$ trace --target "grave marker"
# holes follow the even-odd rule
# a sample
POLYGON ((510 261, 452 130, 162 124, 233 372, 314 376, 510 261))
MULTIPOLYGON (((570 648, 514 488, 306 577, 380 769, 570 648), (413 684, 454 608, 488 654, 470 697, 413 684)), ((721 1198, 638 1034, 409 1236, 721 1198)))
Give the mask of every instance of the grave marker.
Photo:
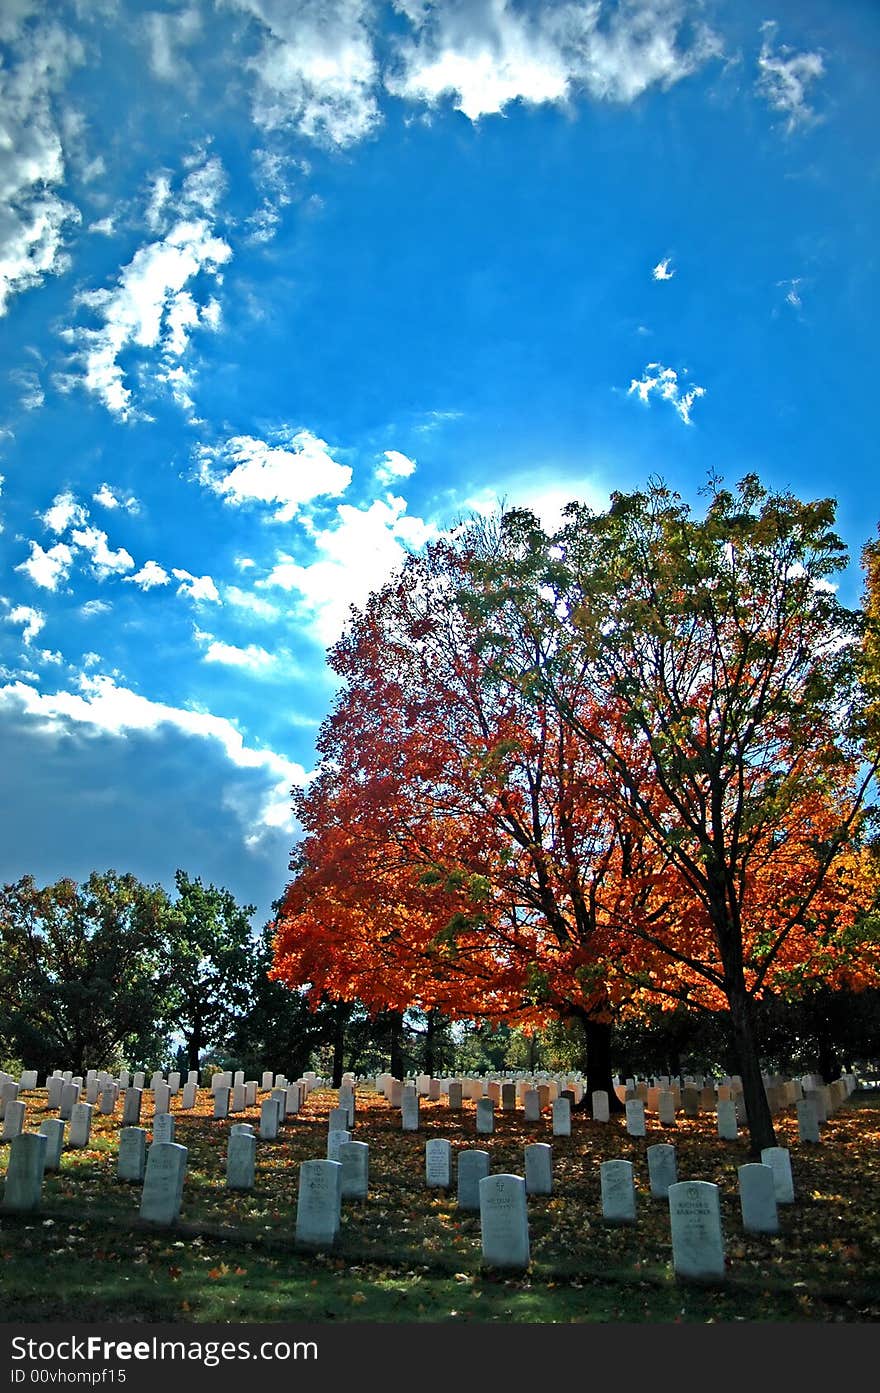
POLYGON ((602 1207, 602 1216, 606 1223, 620 1225, 636 1223, 636 1200, 633 1176, 633 1164, 625 1159, 604 1161, 600 1166, 600 1184, 602 1207))
POLYGON ((243 1190, 252 1190, 255 1183, 255 1165, 257 1145, 257 1139, 253 1131, 241 1131, 230 1132, 227 1150, 226 1183, 228 1189, 243 1190))
POLYGON ((718 1186, 710 1182, 700 1181, 683 1181, 671 1186, 669 1192, 669 1201, 674 1271, 677 1278, 698 1282, 714 1283, 725 1277, 724 1251, 718 1186))
POLYGON ((450 1142, 445 1139, 434 1139, 427 1142, 425 1148, 425 1164, 426 1186, 431 1187, 436 1187, 447 1189, 451 1188, 451 1171, 452 1159, 450 1142))
POLYGON ((314 1248, 332 1247, 338 1237, 341 1219, 341 1186, 342 1166, 340 1162, 328 1160, 311 1160, 300 1163, 295 1238, 295 1243, 314 1248))
POLYGON ((534 1143, 524 1146, 524 1159, 525 1187, 527 1195, 552 1195, 552 1146, 545 1143, 534 1143))
POLYGON ((678 1182, 675 1146, 662 1143, 646 1148, 651 1196, 667 1200, 669 1187, 678 1182))
POLYGON ((20 1133, 12 1139, 9 1150, 2 1201, 0 1207, 4 1212, 23 1212, 37 1210, 40 1206, 47 1138, 43 1133, 20 1133))
POLYGON ((502 1173, 484 1177, 479 1183, 479 1203, 483 1262, 488 1266, 500 1268, 527 1268, 530 1260, 526 1191, 524 1177, 502 1173))
POLYGON ((771 1165, 750 1163, 738 1167, 739 1193, 743 1226, 746 1231, 760 1233, 775 1234, 779 1232, 778 1214, 773 1171, 771 1165))
POLYGON ((119 1144, 117 1158, 117 1177, 122 1180, 143 1183, 146 1165, 147 1145, 147 1130, 141 1127, 130 1126, 120 1129, 119 1144))
POLYGON ((181 1206, 187 1159, 187 1147, 171 1142, 153 1143, 149 1149, 146 1166, 140 1206, 140 1217, 142 1221, 158 1225, 169 1226, 176 1222, 181 1206))
POLYGON ((479 1187, 480 1181, 489 1175, 490 1156, 487 1151, 474 1148, 459 1151, 457 1159, 457 1205, 460 1210, 477 1212, 480 1208, 479 1187))

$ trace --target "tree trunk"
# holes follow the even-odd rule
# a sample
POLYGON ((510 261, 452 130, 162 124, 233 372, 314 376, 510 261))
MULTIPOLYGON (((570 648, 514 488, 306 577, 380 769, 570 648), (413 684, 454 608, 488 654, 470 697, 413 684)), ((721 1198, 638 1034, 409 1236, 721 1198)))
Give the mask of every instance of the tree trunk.
POLYGON ((611 1069, 611 1047, 612 1027, 610 1022, 598 1022, 585 1017, 583 1022, 586 1046, 586 1073, 587 1077, 586 1096, 591 1105, 592 1094, 597 1091, 607 1092, 610 1113, 622 1113, 625 1109, 614 1088, 611 1069))
POLYGON ((731 1041, 737 1060, 737 1071, 741 1077, 750 1138, 750 1155, 759 1158, 762 1149, 776 1146, 777 1142, 763 1080, 753 1013, 753 1003, 746 990, 727 990, 730 1009, 731 1041))
POLYGON ((199 1069, 199 1062, 202 1044, 202 1033, 198 1023, 186 1040, 187 1062, 187 1068, 191 1071, 199 1069))
POLYGON ((348 1019, 348 1004, 340 1001, 336 1005, 334 1012, 333 1046, 332 1067, 332 1086, 336 1089, 340 1088, 344 1066, 345 1027, 348 1019))
POLYGON ((436 1018, 438 1014, 434 1008, 426 1013, 426 1030, 423 1063, 423 1069, 425 1074, 433 1078, 434 1074, 435 1058, 436 1018))
POLYGON ((405 1063, 402 1050, 403 1020, 402 1012, 388 1011, 389 1027, 389 1069, 392 1076, 398 1079, 403 1079, 405 1070, 405 1063))

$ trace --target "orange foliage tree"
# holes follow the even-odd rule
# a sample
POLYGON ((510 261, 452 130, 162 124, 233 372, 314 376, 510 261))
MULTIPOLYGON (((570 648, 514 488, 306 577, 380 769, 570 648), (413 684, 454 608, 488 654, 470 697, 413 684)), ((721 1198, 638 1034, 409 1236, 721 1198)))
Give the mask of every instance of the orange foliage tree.
POLYGON ((372 598, 328 659, 343 683, 334 709, 321 728, 318 744, 323 766, 313 783, 295 794, 296 812, 305 832, 277 924, 275 974, 292 984, 309 983, 313 998, 360 999, 375 1012, 417 1005, 455 1018, 478 1017, 538 1027, 555 1017, 580 1021, 586 1038, 587 1095, 601 1087, 618 1106, 611 1082, 609 1040, 613 1013, 634 988, 619 969, 621 924, 628 924, 641 891, 641 841, 604 793, 605 774, 582 739, 551 704, 533 701, 519 678, 490 673, 480 652, 481 635, 458 602, 476 548, 485 547, 488 535, 477 526, 408 560, 400 575, 372 598))
POLYGON ((797 993, 816 980, 859 985, 878 981, 877 947, 868 928, 877 888, 866 837, 869 793, 877 761, 863 742, 866 693, 859 678, 865 615, 842 607, 828 578, 846 564, 845 548, 832 530, 834 502, 802 503, 789 494, 771 494, 751 475, 732 493, 714 484, 704 518, 658 481, 644 492, 614 495, 606 513, 570 504, 561 530, 547 537, 532 514, 514 511, 503 520, 497 550, 476 565, 466 606, 472 621, 484 624, 483 658, 490 672, 516 674, 533 701, 547 703, 582 741, 605 776, 603 796, 654 851, 621 966, 646 996, 724 1009, 742 1080, 753 1152, 774 1143, 774 1132, 763 1085, 754 1019, 754 1000, 767 992, 797 993), (536 656, 528 669, 510 652, 509 635, 519 630, 536 656), (652 960, 640 965, 634 944, 650 947, 652 960), (571 699, 579 689, 591 692, 589 704, 571 699))

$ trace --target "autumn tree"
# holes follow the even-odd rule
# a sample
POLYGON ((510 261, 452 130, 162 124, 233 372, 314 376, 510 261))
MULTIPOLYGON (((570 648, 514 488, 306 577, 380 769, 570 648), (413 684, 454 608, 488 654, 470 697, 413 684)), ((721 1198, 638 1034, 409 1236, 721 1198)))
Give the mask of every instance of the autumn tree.
POLYGON ((640 904, 634 901, 621 968, 646 996, 724 1010, 743 1088, 753 1152, 775 1142, 755 1033, 754 1002, 766 993, 797 994, 819 979, 853 985, 877 979, 877 946, 860 929, 875 885, 865 841, 866 801, 877 759, 863 745, 864 688, 858 682, 863 615, 842 606, 829 579, 846 566, 846 550, 833 530, 834 501, 801 502, 788 493, 771 493, 748 475, 733 493, 713 483, 704 516, 698 516, 659 480, 633 494, 615 494, 605 513, 571 503, 559 532, 547 536, 531 513, 516 511, 503 518, 499 547, 473 565, 468 612, 485 629, 481 652, 489 672, 519 683, 537 708, 548 704, 603 772, 602 795, 610 810, 655 853, 640 904), (651 962, 640 962, 640 947, 651 949, 651 962))
MULTIPOLYGON (((305 789, 295 793, 295 811, 305 833, 277 924, 275 975, 293 985, 308 983, 315 1003, 327 995, 366 1002, 372 1010, 434 1009, 455 1020, 475 1016, 539 1026, 559 1017, 577 1017, 587 1034, 588 1091, 604 1088, 616 1106, 610 1072, 609 1032, 618 997, 632 990, 617 968, 620 923, 628 920, 643 844, 601 789, 607 776, 588 745, 551 703, 535 703, 521 673, 490 670, 481 652, 481 634, 459 601, 474 551, 487 545, 479 526, 407 560, 401 574, 372 597, 328 658, 343 687, 318 736, 321 770, 305 789)), ((535 655, 530 649, 524 660, 530 671, 535 655)))
POLYGON ((0 889, 0 1040, 29 1067, 44 1071, 64 1066, 84 1075, 87 1066, 109 1066, 124 1059, 157 1060, 165 1049, 171 1022, 166 990, 164 927, 169 903, 161 887, 144 885, 134 875, 94 872, 81 885, 68 878, 40 888, 30 875, 0 889))

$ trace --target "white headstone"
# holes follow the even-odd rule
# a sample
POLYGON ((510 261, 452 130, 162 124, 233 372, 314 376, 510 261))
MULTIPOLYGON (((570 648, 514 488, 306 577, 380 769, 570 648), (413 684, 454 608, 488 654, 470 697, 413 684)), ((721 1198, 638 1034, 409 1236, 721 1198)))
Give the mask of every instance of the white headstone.
POLYGON ((341 1183, 341 1199, 367 1200, 368 1195, 369 1157, 369 1148, 366 1143, 355 1141, 348 1141, 339 1146, 338 1159, 342 1166, 341 1183))
POLYGON ((449 1083, 448 1098, 448 1106, 452 1109, 458 1110, 462 1107, 463 1089, 462 1083, 458 1080, 454 1080, 449 1083))
POLYGON ((718 1099, 717 1108, 717 1134, 721 1139, 732 1140, 738 1136, 738 1124, 736 1114, 736 1106, 733 1100, 718 1099))
POLYGON ((667 1199, 669 1187, 678 1182, 675 1147, 671 1144, 662 1143, 647 1147, 646 1151, 651 1195, 655 1198, 667 1199))
POLYGON ((793 1203, 795 1198, 789 1150, 779 1146, 761 1149, 761 1162, 771 1167, 773 1172, 775 1193, 777 1204, 784 1203, 793 1203))
POLYGON ((606 1223, 621 1225, 635 1223, 636 1219, 636 1199, 634 1186, 632 1162, 622 1159, 613 1159, 600 1164, 600 1184, 602 1208, 602 1216, 606 1223))
POLYGON ((560 1097, 555 1100, 552 1105, 552 1135, 557 1136, 571 1136, 571 1104, 569 1099, 560 1097))
POLYGON ((41 1123, 39 1130, 47 1138, 47 1143, 44 1164, 44 1170, 56 1171, 60 1169, 61 1156, 63 1148, 66 1123, 59 1119, 47 1119, 41 1123))
POLYGON ((302 1099, 302 1089, 300 1083, 293 1083, 285 1088, 285 1116, 292 1116, 297 1114, 300 1110, 302 1099))
POLYGON ((140 1217, 142 1221, 161 1225, 173 1225, 180 1213, 187 1160, 187 1148, 174 1142, 153 1143, 149 1149, 140 1206, 140 1217))
POLYGON ((213 1115, 214 1119, 221 1119, 229 1116, 230 1106, 230 1099, 231 1089, 224 1086, 219 1086, 213 1090, 214 1100, 214 1108, 213 1115))
POLYGON ((553 1190, 552 1167, 552 1146, 545 1143, 535 1143, 524 1146, 524 1176, 527 1195, 551 1195, 553 1190))
POLYGON ((20 1091, 28 1091, 37 1089, 38 1072, 34 1070, 26 1070, 21 1073, 19 1080, 19 1087, 20 1091))
POLYGON ((339 1161, 339 1148, 353 1139, 347 1130, 339 1128, 335 1128, 327 1134, 327 1159, 339 1161))
POLYGON ((142 1098, 142 1089, 133 1086, 126 1089, 124 1101, 121 1126, 137 1126, 140 1121, 142 1098))
POLYGON ((8 1101, 6 1105, 3 1124, 3 1129, 0 1139, 4 1142, 10 1142, 23 1133, 26 1110, 26 1103, 22 1100, 14 1098, 8 1101))
POLYGON ((90 1137, 90 1131, 93 1108, 92 1104, 82 1102, 74 1105, 71 1111, 70 1125, 68 1143, 71 1148, 83 1148, 88 1146, 90 1137))
POLYGON ((419 1099, 414 1089, 404 1091, 401 1101, 401 1125, 403 1131, 418 1131, 419 1125, 419 1099))
POLYGON ((670 1187, 669 1202, 674 1271, 677 1278, 702 1282, 714 1282, 723 1278, 725 1273, 724 1250, 718 1186, 710 1182, 700 1181, 682 1181, 670 1187))
POLYGON ((244 1081, 234 1083, 232 1088, 228 1106, 229 1112, 237 1112, 245 1110, 247 1103, 247 1091, 244 1081))
POLYGON ((530 1260, 526 1191, 524 1178, 513 1174, 501 1173, 483 1178, 479 1183, 480 1219, 483 1262, 488 1266, 500 1268, 527 1268, 530 1260))
POLYGON ((804 1143, 820 1144, 820 1135, 818 1119, 815 1104, 812 1099, 804 1098, 796 1101, 796 1107, 798 1126, 798 1141, 804 1143))
POLYGON ((183 1085, 181 1097, 181 1108, 184 1110, 190 1110, 194 1108, 196 1104, 197 1086, 194 1082, 188 1081, 183 1085))
POLYGON ((488 1135, 494 1133, 494 1118, 495 1104, 493 1099, 489 1097, 477 1099, 476 1106, 476 1130, 478 1134, 488 1135))
POLYGON ((231 1131, 227 1148, 226 1184, 228 1189, 245 1190, 253 1189, 255 1182, 255 1167, 257 1139, 252 1131, 231 1131))
POLYGON ((349 1113, 347 1108, 341 1107, 337 1107, 330 1110, 328 1118, 328 1131, 339 1130, 351 1130, 349 1123, 349 1113))
POLYGON ((59 1117, 64 1120, 70 1120, 72 1109, 79 1099, 80 1093, 80 1086, 71 1082, 67 1082, 62 1086, 59 1104, 59 1117))
POLYGON ((451 1170, 452 1162, 451 1143, 445 1139, 434 1139, 427 1142, 425 1148, 425 1163, 426 1185, 430 1187, 437 1187, 447 1189, 451 1188, 451 1170))
POLYGON ((52 1075, 47 1080, 47 1107, 51 1110, 59 1109, 62 1090, 64 1086, 63 1080, 58 1075, 52 1075))
POLYGON ((657 1109, 659 1121, 662 1126, 675 1126, 676 1120, 676 1106, 675 1093, 669 1090, 663 1089, 658 1092, 657 1109))
POLYGON ((490 1157, 487 1151, 479 1149, 463 1149, 458 1152, 457 1161, 457 1205, 460 1210, 469 1211, 479 1211, 480 1206, 479 1191, 479 1182, 489 1174, 490 1157))
POLYGON ((3 1193, 0 1209, 7 1212, 19 1212, 37 1210, 40 1205, 47 1139, 44 1133, 30 1133, 17 1134, 10 1143, 3 1193))
POLYGON ((111 1085, 102 1089, 99 1094, 99 1109, 102 1115, 110 1115, 114 1112, 117 1099, 117 1089, 115 1085, 111 1085))
POLYGON ((526 1088, 522 1095, 523 1099, 524 1120, 527 1122, 535 1122, 540 1121, 540 1097, 537 1089, 533 1088, 526 1088))
POLYGON ((260 1107, 260 1137, 267 1140, 273 1140, 278 1137, 280 1122, 281 1107, 278 1100, 271 1097, 263 1100, 260 1107))
POLYGON ((341 1219, 341 1187, 342 1165, 338 1161, 324 1160, 308 1160, 300 1164, 295 1239, 296 1243, 306 1246, 319 1248, 332 1246, 338 1237, 341 1219))
POLYGON ((262 1072, 261 1085, 262 1091, 270 1091, 274 1086, 273 1081, 274 1077, 272 1069, 262 1072))
POLYGON ((594 1121, 601 1122, 608 1122, 610 1118, 609 1097, 607 1091, 603 1090, 594 1090, 591 1095, 592 1115, 594 1121))
POLYGON ((154 1114, 152 1125, 152 1144, 173 1142, 175 1138, 175 1119, 170 1112, 154 1114))
POLYGON ((117 1158, 117 1177, 122 1180, 142 1183, 145 1175, 147 1148, 147 1130, 141 1127, 129 1126, 121 1128, 119 1136, 119 1144, 117 1158))
POLYGON ((631 1136, 646 1136, 645 1112, 645 1104, 643 1100, 636 1098, 625 1102, 626 1131, 631 1136))
POLYGON ((743 1226, 746 1231, 773 1234, 778 1233, 779 1227, 773 1170, 767 1164, 749 1163, 738 1167, 739 1193, 743 1226))

